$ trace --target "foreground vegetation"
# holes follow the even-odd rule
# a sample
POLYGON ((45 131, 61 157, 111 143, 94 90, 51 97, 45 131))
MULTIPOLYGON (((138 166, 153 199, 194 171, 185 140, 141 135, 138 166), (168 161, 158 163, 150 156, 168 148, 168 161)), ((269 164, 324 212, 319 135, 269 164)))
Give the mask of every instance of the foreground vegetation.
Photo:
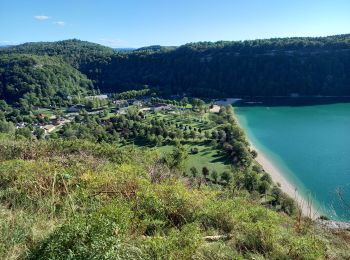
POLYGON ((10 137, 3 137, 0 142, 0 199, 1 203, 0 234, 0 258, 51 259, 228 259, 338 259, 349 257, 348 248, 349 236, 345 233, 334 235, 317 229, 307 220, 298 220, 282 213, 278 213, 263 206, 245 190, 237 187, 233 181, 224 187, 208 185, 197 186, 175 169, 170 167, 156 152, 129 148, 120 149, 108 144, 97 144, 86 141, 65 141, 61 140, 41 141, 15 140, 10 137))

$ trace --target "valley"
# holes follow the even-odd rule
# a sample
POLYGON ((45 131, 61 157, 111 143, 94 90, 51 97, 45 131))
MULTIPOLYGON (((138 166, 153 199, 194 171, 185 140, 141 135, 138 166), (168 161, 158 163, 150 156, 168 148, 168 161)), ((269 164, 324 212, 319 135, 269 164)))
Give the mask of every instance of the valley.
MULTIPOLYGON (((305 149, 297 122, 292 123, 294 107, 273 122, 274 115, 279 114, 280 105, 263 107, 261 102, 250 101, 253 95, 268 97, 281 96, 300 101, 304 96, 348 96, 348 75, 344 69, 348 66, 347 51, 341 51, 348 43, 349 35, 318 38, 293 38, 238 42, 195 43, 177 47, 152 47, 120 52, 97 44, 75 40, 34 43, 2 48, 0 54, 0 231, 0 258, 8 259, 234 259, 333 259, 349 257, 349 235, 347 223, 337 223, 331 220, 348 220, 347 215, 336 206, 333 212, 318 208, 320 200, 313 200, 313 205, 302 205, 285 184, 298 187, 304 199, 309 188, 325 202, 326 186, 332 189, 348 180, 345 175, 333 183, 329 168, 323 166, 317 171, 319 178, 314 178, 314 168, 307 172, 299 161, 305 149), (288 79, 284 76, 305 70, 306 66, 311 76, 288 79), (287 180, 283 184, 269 171, 274 168, 287 180), (334 55, 334 65, 339 70, 331 70, 327 67, 329 55, 334 55), (288 61, 292 63, 275 73, 275 68, 288 61), (272 168, 259 159, 265 155, 272 168), (316 70, 314 55, 320 55, 316 70), (249 105, 240 107, 236 104, 247 101, 249 105), (287 152, 291 153, 295 147, 292 163, 287 152), (286 142, 274 143, 278 137, 286 142), (319 69, 321 74, 316 77, 313 73, 319 69), (264 77, 270 78, 262 83, 264 77)), ((320 134, 318 139, 306 146, 324 151, 333 146, 340 147, 336 137, 328 138, 338 131, 322 133, 322 126, 330 126, 332 118, 320 113, 318 133, 307 136, 308 141, 320 134), (324 149, 319 149, 325 139, 330 140, 324 149)), ((313 166, 328 162, 311 149, 307 159, 313 166)), ((339 166, 345 158, 340 155, 334 161, 339 166)), ((326 155, 331 158, 336 148, 326 155)), ((307 114, 306 110, 297 114, 307 114)))

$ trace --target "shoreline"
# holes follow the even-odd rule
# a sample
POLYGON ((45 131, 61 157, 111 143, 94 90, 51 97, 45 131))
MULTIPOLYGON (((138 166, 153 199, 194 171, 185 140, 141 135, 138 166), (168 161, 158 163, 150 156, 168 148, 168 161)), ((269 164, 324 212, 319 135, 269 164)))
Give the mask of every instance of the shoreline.
POLYGON ((308 217, 312 219, 316 219, 321 216, 319 212, 315 207, 311 199, 305 198, 291 182, 287 180, 282 171, 259 149, 248 139, 251 148, 257 152, 257 156, 255 159, 271 177, 275 184, 279 183, 281 190, 296 201, 301 210, 302 215, 308 217))
POLYGON ((254 160, 263 168, 265 172, 269 174, 272 180, 277 186, 278 182, 280 185, 280 189, 295 201, 299 207, 303 216, 308 217, 314 220, 319 218, 321 216, 321 212, 316 208, 311 198, 306 197, 297 190, 299 189, 289 181, 285 175, 282 170, 280 170, 277 165, 270 160, 266 154, 253 143, 248 136, 245 130, 239 121, 237 116, 235 116, 237 122, 240 127, 245 133, 247 139, 249 143, 250 149, 257 151, 257 156, 254 160))

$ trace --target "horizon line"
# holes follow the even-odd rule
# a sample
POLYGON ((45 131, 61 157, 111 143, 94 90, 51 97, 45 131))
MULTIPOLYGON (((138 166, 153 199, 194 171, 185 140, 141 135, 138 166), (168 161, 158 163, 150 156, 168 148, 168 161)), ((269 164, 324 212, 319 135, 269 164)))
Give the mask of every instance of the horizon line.
POLYGON ((101 41, 88 40, 76 38, 70 38, 55 40, 48 40, 30 41, 20 42, 4 41, 0 41, 0 47, 9 47, 16 46, 28 43, 39 43, 48 42, 50 43, 63 41, 76 40, 94 43, 97 44, 114 49, 137 49, 145 47, 157 46, 166 47, 177 47, 193 43, 209 42, 213 43, 220 42, 242 42, 249 41, 264 40, 281 39, 304 38, 323 38, 339 36, 343 36, 350 35, 350 32, 346 33, 321 35, 313 36, 289 36, 277 37, 279 36, 274 37, 258 38, 235 40, 208 40, 190 41, 180 44, 169 45, 153 44, 134 46, 113 46, 101 43, 101 41))

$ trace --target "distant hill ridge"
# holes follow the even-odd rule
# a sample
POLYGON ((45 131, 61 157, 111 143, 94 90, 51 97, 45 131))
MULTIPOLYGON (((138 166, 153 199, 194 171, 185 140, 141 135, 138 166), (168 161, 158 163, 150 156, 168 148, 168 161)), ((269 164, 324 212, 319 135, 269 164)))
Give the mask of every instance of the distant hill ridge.
MULTIPOLYGON (((55 42, 44 42, 28 43, 0 49, 0 57, 10 54, 30 54, 40 56, 48 55, 60 58, 64 62, 77 69, 91 80, 94 87, 102 91, 115 92, 138 88, 146 84, 158 89, 162 94, 170 94, 186 92, 191 95, 206 97, 231 96, 271 96, 282 95, 287 96, 294 92, 303 95, 324 95, 341 96, 350 95, 350 34, 324 37, 306 37, 278 38, 257 40, 205 42, 191 43, 176 47, 152 46, 126 51, 118 51, 98 44, 75 39, 55 42)), ((1 73, 1 88, 6 88, 8 83, 1 73)))

